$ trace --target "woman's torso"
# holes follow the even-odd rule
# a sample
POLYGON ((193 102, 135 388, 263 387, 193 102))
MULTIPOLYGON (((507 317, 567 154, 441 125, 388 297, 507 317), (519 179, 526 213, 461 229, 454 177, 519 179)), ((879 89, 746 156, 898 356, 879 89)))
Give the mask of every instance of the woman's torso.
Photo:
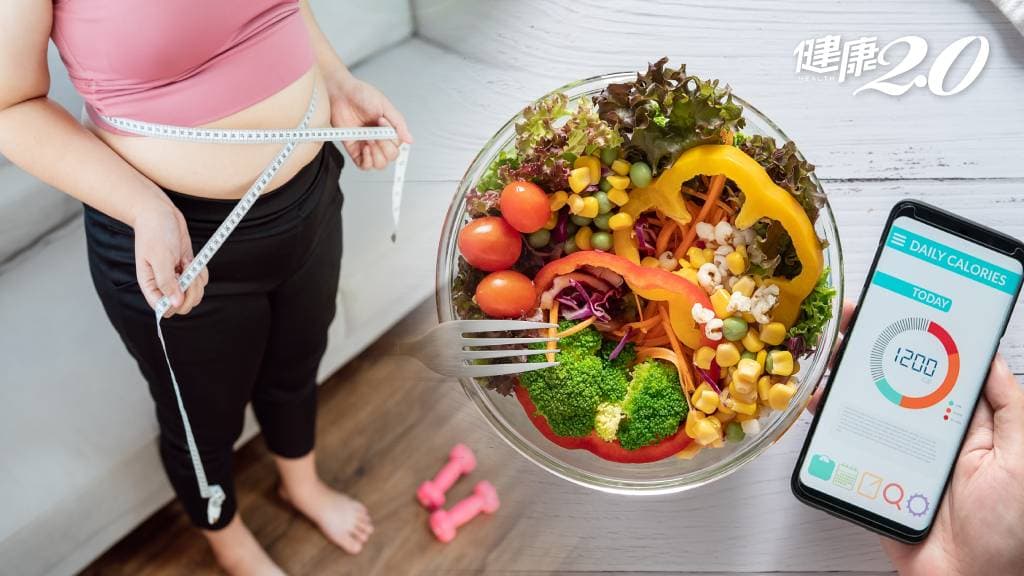
MULTIPOLYGON (((215 144, 180 142, 119 134, 98 125, 97 115, 128 116, 140 120, 195 126, 248 129, 294 127, 302 120, 315 84, 319 98, 311 127, 329 126, 330 108, 321 75, 312 58, 309 36, 294 0, 220 0, 214 3, 197 0, 169 3, 137 3, 133 0, 58 0, 55 4, 54 38, 75 84, 92 108, 83 123, 132 166, 162 187, 199 197, 239 198, 278 151, 281 145, 215 144)), ((322 144, 309 142, 298 146, 269 189, 287 181, 316 155, 322 144)))

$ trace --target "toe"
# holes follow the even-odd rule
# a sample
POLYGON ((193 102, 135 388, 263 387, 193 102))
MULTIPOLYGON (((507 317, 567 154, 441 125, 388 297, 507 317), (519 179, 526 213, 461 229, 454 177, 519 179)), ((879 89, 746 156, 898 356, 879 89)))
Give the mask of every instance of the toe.
POLYGON ((342 549, 350 554, 357 554, 361 552, 363 545, 363 543, 350 534, 345 534, 339 540, 339 544, 342 549))

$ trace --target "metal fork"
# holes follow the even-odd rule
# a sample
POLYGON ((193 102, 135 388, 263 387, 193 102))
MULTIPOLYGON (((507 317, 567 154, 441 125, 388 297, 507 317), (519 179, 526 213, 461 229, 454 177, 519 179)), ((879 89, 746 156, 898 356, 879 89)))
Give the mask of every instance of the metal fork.
POLYGON ((516 374, 556 366, 559 362, 515 362, 491 364, 473 364, 478 360, 490 360, 543 354, 559 350, 517 348, 490 350, 471 350, 467 348, 476 346, 521 345, 557 341, 559 338, 539 337, 471 337, 464 334, 488 332, 514 332, 528 330, 549 329, 555 325, 541 322, 505 320, 459 320, 440 323, 418 339, 396 343, 394 353, 415 357, 428 368, 439 374, 456 377, 483 377, 516 374))

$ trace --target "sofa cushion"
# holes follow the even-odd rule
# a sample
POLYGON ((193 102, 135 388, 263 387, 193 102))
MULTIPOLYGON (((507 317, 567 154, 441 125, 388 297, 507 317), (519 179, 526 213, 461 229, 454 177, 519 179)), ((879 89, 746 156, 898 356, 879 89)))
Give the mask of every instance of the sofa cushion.
POLYGON ((334 48, 346 64, 353 66, 367 57, 403 40, 412 34, 413 20, 408 0, 311 0, 311 6, 321 29, 330 40, 334 48))

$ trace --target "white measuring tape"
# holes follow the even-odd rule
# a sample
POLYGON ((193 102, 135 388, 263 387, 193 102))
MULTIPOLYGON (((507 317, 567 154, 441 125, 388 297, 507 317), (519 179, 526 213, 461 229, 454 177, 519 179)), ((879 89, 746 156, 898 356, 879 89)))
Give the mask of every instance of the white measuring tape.
MULTIPOLYGON (((178 279, 180 289, 185 292, 224 243, 269 184, 299 142, 330 141, 398 140, 397 130, 389 127, 339 128, 307 128, 316 107, 317 91, 315 87, 309 106, 301 123, 297 128, 261 130, 192 128, 102 116, 103 121, 123 131, 138 135, 181 141, 255 144, 282 143, 286 144, 239 201, 178 279)), ((208 483, 177 380, 168 355, 161 327, 162 316, 171 308, 170 300, 165 296, 156 303, 155 310, 157 332, 167 364, 186 436, 187 444, 201 497, 207 500, 207 519, 210 524, 217 523, 226 496, 221 486, 208 483)), ((408 162, 409 146, 402 142, 396 161, 392 191, 393 242, 397 233, 405 171, 408 162)))

